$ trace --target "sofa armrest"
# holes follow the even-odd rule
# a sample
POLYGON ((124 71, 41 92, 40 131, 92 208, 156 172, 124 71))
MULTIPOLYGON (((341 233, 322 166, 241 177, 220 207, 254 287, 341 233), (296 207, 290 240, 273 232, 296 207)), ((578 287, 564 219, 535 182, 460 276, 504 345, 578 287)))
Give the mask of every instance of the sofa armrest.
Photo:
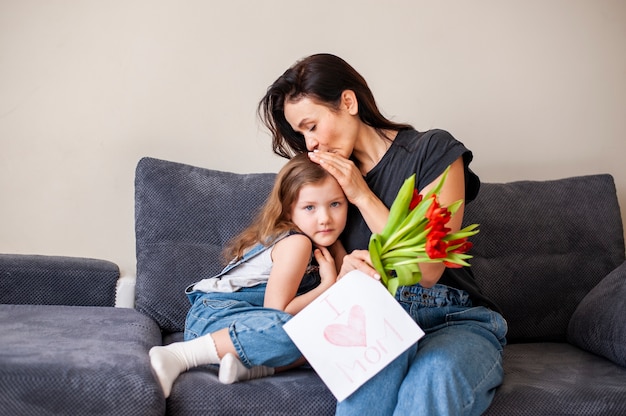
POLYGON ((135 302, 136 276, 130 275, 123 275, 117 282, 115 306, 119 308, 134 308, 135 302))
POLYGON ((115 302, 117 282, 120 276, 119 267, 111 261, 74 257, 10 254, 0 254, 0 304, 37 304, 83 306, 114 306, 115 302))

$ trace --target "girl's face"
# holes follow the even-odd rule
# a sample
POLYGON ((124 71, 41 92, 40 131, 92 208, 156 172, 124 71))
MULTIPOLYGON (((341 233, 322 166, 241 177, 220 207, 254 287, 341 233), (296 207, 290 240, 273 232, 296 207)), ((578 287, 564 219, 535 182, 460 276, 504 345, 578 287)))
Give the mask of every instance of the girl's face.
POLYGON ((359 125, 359 119, 354 110, 342 100, 339 110, 335 111, 324 105, 318 103, 310 98, 305 96, 297 101, 286 101, 284 107, 284 114, 287 121, 295 131, 301 133, 304 137, 308 151, 319 150, 337 153, 345 158, 349 158, 353 151, 357 137, 359 125))
POLYGON ((343 230, 346 223, 348 205, 347 200, 340 186, 334 178, 329 177, 318 183, 305 185, 301 188, 297 199, 293 204, 291 210, 291 221, 318 246, 328 247, 336 241, 343 230))

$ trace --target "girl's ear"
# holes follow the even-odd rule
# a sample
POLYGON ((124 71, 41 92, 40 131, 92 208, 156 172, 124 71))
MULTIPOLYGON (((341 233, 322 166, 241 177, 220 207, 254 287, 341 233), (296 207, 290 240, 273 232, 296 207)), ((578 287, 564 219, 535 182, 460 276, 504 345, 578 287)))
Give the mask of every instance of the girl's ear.
POLYGON ((351 90, 345 90, 342 92, 341 99, 342 107, 348 111, 350 115, 358 115, 358 101, 355 93, 351 90))

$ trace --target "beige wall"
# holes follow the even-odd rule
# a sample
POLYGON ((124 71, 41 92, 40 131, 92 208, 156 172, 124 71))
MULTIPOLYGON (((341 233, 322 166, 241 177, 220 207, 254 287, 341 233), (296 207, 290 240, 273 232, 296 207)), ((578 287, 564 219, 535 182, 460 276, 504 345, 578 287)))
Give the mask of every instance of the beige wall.
POLYGON ((442 1, 406 0, 230 1, 110 0, 0 0, 0 252, 52 254, 106 258, 119 264, 125 274, 134 274, 133 187, 134 169, 139 157, 150 156, 218 169, 242 172, 275 171, 284 162, 270 153, 269 139, 255 117, 256 104, 269 84, 298 58, 320 51, 333 52, 347 59, 367 78, 384 112, 398 121, 409 121, 421 129, 446 128, 475 152, 474 168, 484 181, 494 182, 524 179, 546 179, 605 172, 614 174, 622 206, 626 200, 626 47, 626 2, 620 0, 442 1))

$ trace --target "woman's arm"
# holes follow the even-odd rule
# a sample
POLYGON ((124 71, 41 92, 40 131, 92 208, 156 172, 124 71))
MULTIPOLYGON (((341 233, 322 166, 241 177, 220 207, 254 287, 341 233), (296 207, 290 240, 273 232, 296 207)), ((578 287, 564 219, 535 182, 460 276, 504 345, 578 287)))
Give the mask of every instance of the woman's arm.
MULTIPOLYGON (((464 175, 465 169, 462 157, 459 157, 451 166, 447 176, 446 181, 439 194, 439 201, 441 205, 446 206, 460 199, 465 199, 465 180, 464 175)), ((371 276, 376 279, 380 279, 380 277, 373 267, 367 250, 356 250, 344 257, 339 274, 340 277, 353 270, 359 270, 371 276)), ((425 287, 430 287, 437 283, 445 270, 445 266, 441 263, 421 263, 419 266, 422 273, 422 279, 420 284, 425 287)), ((456 232, 461 228, 464 210, 464 203, 450 220, 447 226, 452 232, 456 232)), ((441 176, 419 191, 424 195, 428 193, 441 179, 441 176)), ((377 233, 383 229, 388 216, 388 211, 384 218, 383 224, 377 233)))
POLYGON ((270 308, 278 309, 294 315, 301 310, 336 282, 337 273, 333 257, 326 248, 320 248, 313 251, 320 267, 321 282, 317 287, 302 295, 296 296, 297 290, 301 282, 309 262, 312 245, 311 240, 304 235, 295 234, 278 241, 272 251, 272 258, 273 264, 265 295, 264 306, 270 308))
MULTIPOLYGON (((448 172, 445 183, 439 194, 438 201, 441 206, 447 206, 459 200, 465 200, 465 168, 463 158, 459 157, 451 166, 448 172)), ((439 281, 445 269, 444 263, 420 263, 419 266, 422 276, 420 284, 425 287, 432 287, 439 281)), ((463 203, 454 215, 446 225, 450 229, 452 233, 459 231, 462 225, 465 204, 463 203)), ((440 175, 437 179, 422 189, 420 193, 425 196, 443 178, 440 175)))

